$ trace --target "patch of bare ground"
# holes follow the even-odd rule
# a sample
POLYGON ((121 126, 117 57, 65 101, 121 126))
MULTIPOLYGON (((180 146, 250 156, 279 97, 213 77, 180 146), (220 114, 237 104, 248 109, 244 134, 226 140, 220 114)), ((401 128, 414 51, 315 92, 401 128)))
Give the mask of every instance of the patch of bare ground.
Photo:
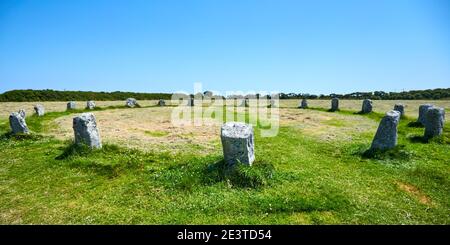
POLYGON ((416 187, 410 184, 405 183, 396 181, 396 183, 399 189, 406 192, 414 197, 421 203, 427 205, 432 205, 431 199, 426 195, 423 193, 416 187))

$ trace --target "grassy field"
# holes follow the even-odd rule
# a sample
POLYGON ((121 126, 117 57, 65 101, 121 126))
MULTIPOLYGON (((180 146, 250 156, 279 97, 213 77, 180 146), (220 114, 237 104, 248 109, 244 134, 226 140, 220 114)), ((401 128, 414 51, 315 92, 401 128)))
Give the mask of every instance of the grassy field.
MULTIPOLYGON (((27 122, 33 133, 29 136, 10 136, 6 114, 33 103, 0 103, 0 224, 263 224, 450 224, 450 125, 446 123, 443 137, 424 143, 420 137, 425 129, 407 126, 409 122, 415 121, 420 101, 405 101, 407 117, 401 120, 399 127, 399 145, 394 150, 370 156, 363 154, 369 147, 383 113, 393 107, 396 101, 374 101, 374 113, 363 115, 354 114, 360 109, 361 101, 341 101, 341 112, 327 112, 329 101, 310 100, 309 105, 315 109, 296 109, 298 100, 280 102, 280 131, 276 137, 263 137, 255 130, 256 161, 253 167, 241 166, 231 172, 224 169, 219 134, 221 121, 200 127, 174 127, 169 123, 171 107, 153 107, 156 101, 143 102, 144 108, 127 109, 122 107, 123 102, 105 102, 95 111, 104 145, 103 149, 93 151, 72 145, 71 118, 82 110, 65 112, 65 102, 50 102, 54 105, 44 117, 27 116, 27 122)), ((446 108, 449 114, 450 101, 427 101, 446 108)))

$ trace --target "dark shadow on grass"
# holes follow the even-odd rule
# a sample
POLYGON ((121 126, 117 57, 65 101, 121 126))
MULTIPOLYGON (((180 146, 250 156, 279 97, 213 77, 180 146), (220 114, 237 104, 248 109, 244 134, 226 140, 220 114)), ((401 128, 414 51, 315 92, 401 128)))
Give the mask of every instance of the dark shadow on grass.
POLYGON ((411 157, 411 153, 406 150, 405 149, 405 145, 398 145, 392 149, 385 150, 373 149, 371 148, 363 152, 362 151, 361 157, 364 159, 371 159, 384 160, 393 159, 397 160, 406 161, 410 159, 411 157))
POLYGON ((55 158, 57 160, 64 160, 72 156, 80 156, 87 155, 91 150, 87 145, 83 144, 76 144, 72 142, 72 143, 65 148, 64 149, 63 153, 55 158))
POLYGON ((0 140, 12 140, 23 141, 27 140, 36 141, 42 139, 43 137, 42 135, 30 133, 28 134, 19 133, 21 134, 14 134, 10 131, 1 135, 0 136, 0 140))
POLYGON ((422 128, 424 127, 422 123, 417 121, 412 121, 408 123, 407 126, 409 127, 418 128, 422 128))
POLYGON ((416 143, 425 143, 423 144, 429 143, 429 139, 427 138, 422 135, 414 135, 407 138, 411 141, 409 142, 416 143))
POLYGON ((339 112, 340 110, 339 109, 335 110, 331 109, 325 110, 328 112, 339 112))

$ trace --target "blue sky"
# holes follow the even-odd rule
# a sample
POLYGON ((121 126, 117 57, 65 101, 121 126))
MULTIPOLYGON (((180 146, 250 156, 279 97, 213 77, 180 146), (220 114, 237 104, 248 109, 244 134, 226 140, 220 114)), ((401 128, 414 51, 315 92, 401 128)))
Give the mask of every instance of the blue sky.
POLYGON ((192 91, 194 82, 201 82, 204 89, 220 91, 269 91, 315 93, 345 93, 357 91, 396 91, 445 87, 450 87, 450 0, 341 0, 337 1, 267 0, 79 0, 0 0, 0 92, 15 89, 38 89, 157 92, 192 91))

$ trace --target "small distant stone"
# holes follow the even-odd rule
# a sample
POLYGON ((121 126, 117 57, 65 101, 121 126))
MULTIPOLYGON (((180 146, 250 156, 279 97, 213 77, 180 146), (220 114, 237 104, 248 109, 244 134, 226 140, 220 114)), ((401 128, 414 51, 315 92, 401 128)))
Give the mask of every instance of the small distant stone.
POLYGON ((87 101, 86 107, 87 109, 91 109, 91 110, 95 108, 96 106, 95 102, 91 100, 87 101))
POLYGON ((102 146, 94 114, 90 113, 84 113, 79 116, 73 118, 73 127, 75 138, 75 144, 85 144, 92 148, 101 148, 102 146))
POLYGON ((165 106, 166 105, 165 100, 161 99, 158 101, 158 106, 165 106))
POLYGON ((303 98, 301 101, 299 108, 305 109, 308 108, 308 103, 306 99, 307 98, 303 98))
POLYGON ((332 98, 331 101, 331 111, 338 111, 339 109, 339 99, 337 98, 332 98))
POLYGON ((400 112, 400 116, 403 117, 405 112, 404 111, 404 105, 402 104, 395 104, 394 106, 394 110, 400 112))
POLYGON ((21 117, 25 119, 26 115, 26 113, 24 109, 20 109, 18 112, 21 117))
POLYGON ((137 104, 137 100, 133 98, 128 98, 126 101, 126 106, 132 108, 136 106, 137 104))
POLYGON ((278 107, 278 104, 276 100, 272 99, 270 101, 269 107, 271 108, 275 107, 274 108, 278 107))
POLYGON ((371 149, 382 150, 386 150, 394 148, 397 144, 397 128, 400 118, 400 112, 393 110, 390 111, 385 114, 380 123, 374 138, 372 142, 371 149))
POLYGON ((239 162, 244 164, 251 165, 255 159, 254 142, 254 134, 252 126, 244 123, 236 122, 229 122, 224 124, 221 128, 221 139, 223 150, 224 158, 226 163, 231 166, 239 162))
POLYGON ((39 104, 36 104, 34 107, 35 113, 36 111, 37 116, 43 116, 45 114, 45 110, 43 105, 39 104))
POLYGON ((20 134, 18 133, 28 134, 29 132, 29 130, 26 123, 25 118, 21 116, 18 112, 14 112, 10 114, 9 119, 10 126, 13 134, 20 134))
POLYGON ((76 109, 76 102, 75 101, 71 101, 67 103, 67 110, 71 110, 76 109))
POLYGON ((426 122, 426 116, 425 116, 428 109, 434 106, 431 104, 424 104, 419 106, 419 114, 418 119, 417 121, 421 123, 421 124, 425 126, 426 122))
POLYGON ((366 114, 372 112, 372 101, 369 99, 364 99, 362 104, 362 108, 361 113, 366 114))
POLYGON ((425 131, 424 136, 427 140, 428 139, 441 135, 443 131, 445 118, 445 110, 442 108, 436 107, 432 107, 427 109, 427 111, 425 115, 426 118, 425 123, 425 131))
POLYGON ((188 106, 194 106, 194 98, 190 97, 189 96, 188 102, 188 106))

